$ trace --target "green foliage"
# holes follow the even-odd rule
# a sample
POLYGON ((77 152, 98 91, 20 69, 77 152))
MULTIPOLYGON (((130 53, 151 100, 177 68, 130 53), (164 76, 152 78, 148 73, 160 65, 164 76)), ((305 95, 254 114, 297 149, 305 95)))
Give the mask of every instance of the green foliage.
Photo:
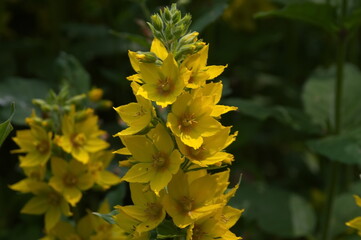
POLYGON ((111 212, 106 214, 102 214, 97 212, 93 212, 93 214, 101 218, 107 222, 111 224, 116 224, 116 222, 113 217, 114 216, 120 213, 116 210, 114 210, 112 211, 111 212))
POLYGON ((176 226, 175 226, 173 222, 169 220, 164 220, 156 229, 156 239, 161 239, 185 237, 186 235, 186 231, 182 229, 180 229, 176 226))
POLYGON ((309 2, 299 2, 293 3, 286 5, 283 9, 267 12, 263 12, 256 15, 258 18, 265 17, 275 16, 298 21, 308 23, 315 26, 320 28, 330 33, 334 33, 338 31, 338 26, 336 22, 336 13, 335 8, 327 4, 309 2))
POLYGON ((15 111, 15 105, 16 104, 12 103, 11 108, 11 114, 9 118, 4 122, 0 124, 0 148, 6 138, 13 129, 13 126, 11 125, 11 121, 14 115, 15 111))

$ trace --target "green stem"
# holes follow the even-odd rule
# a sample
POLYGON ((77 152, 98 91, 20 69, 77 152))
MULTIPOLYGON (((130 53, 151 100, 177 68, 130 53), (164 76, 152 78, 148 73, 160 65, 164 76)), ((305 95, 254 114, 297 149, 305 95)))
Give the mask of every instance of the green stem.
MULTIPOLYGON (((345 33, 341 29, 338 44, 337 62, 336 77, 335 87, 334 110, 334 123, 332 133, 336 135, 340 134, 341 130, 342 118, 342 108, 343 86, 344 64, 345 60, 346 46, 346 40, 345 33)), ((324 216, 322 228, 322 240, 329 240, 331 236, 330 235, 330 225, 332 216, 333 206, 334 199, 337 191, 337 185, 339 176, 340 168, 340 163, 331 160, 330 165, 330 172, 328 178, 326 194, 326 203, 324 216)), ((344 0, 342 10, 344 12, 346 1, 344 0)))

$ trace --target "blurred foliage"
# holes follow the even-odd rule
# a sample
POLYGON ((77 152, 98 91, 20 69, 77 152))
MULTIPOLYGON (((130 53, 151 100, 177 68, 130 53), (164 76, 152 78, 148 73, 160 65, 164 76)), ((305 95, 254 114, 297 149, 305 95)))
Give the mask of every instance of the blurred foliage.
MULTIPOLYGON (((193 15, 193 23, 189 29, 200 31, 200 36, 210 43, 211 50, 208 62, 213 65, 228 63, 228 67, 222 76, 225 104, 238 106, 240 111, 228 114, 221 119, 225 125, 233 125, 233 129, 239 132, 237 140, 228 150, 236 159, 231 169, 234 185, 240 174, 244 175, 241 186, 232 202, 234 206, 245 208, 245 214, 232 231, 246 239, 260 240, 319 239, 321 216, 324 210, 329 160, 341 162, 331 222, 331 233, 334 239, 357 240, 355 232, 347 228, 344 222, 361 215, 361 211, 353 202, 352 194, 361 194, 359 175, 361 162, 360 117, 361 106, 359 101, 361 56, 361 0, 348 0, 344 10, 340 7, 342 0, 196 0, 178 0, 179 8, 193 15), (342 104, 342 132, 338 135, 330 135, 330 128, 333 124, 333 98, 338 39, 347 35, 348 45, 345 52, 344 84, 342 104), (346 13, 342 25, 338 17, 341 10, 346 13)), ((45 98, 49 89, 59 90, 59 86, 65 81, 70 82, 70 89, 76 94, 87 92, 94 86, 104 89, 104 96, 118 106, 132 101, 131 87, 125 77, 133 73, 128 59, 127 50, 148 49, 152 36, 146 24, 151 13, 175 1, 115 0, 58 0, 54 1, 36 0, 2 0, 0 5, 0 123, 9 125, 10 105, 15 101, 16 107, 12 122, 15 129, 24 129, 24 118, 31 113, 31 99, 36 98, 45 98)), ((19 211, 29 197, 9 190, 7 186, 23 178, 15 157, 8 152, 16 147, 9 136, 0 148, 0 239, 37 239, 42 236, 41 217, 20 215, 19 211)), ((121 127, 114 110, 98 112, 103 123, 101 127, 111 135, 117 133, 121 127)), ((123 184, 109 192, 110 205, 130 202, 128 190, 123 184)), ((114 150, 120 148, 118 139, 109 138, 114 150)), ((100 203, 100 196, 91 192, 88 196, 100 203)), ((3 137, 4 125, 0 125, 0 141, 3 137)))

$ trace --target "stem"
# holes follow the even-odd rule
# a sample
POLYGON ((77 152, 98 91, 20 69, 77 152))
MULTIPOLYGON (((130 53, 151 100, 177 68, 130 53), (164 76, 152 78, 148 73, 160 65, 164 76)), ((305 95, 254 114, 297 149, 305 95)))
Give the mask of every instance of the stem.
MULTIPOLYGON (((343 86, 344 64, 345 60, 346 46, 346 39, 345 34, 341 28, 339 37, 338 46, 337 59, 336 80, 335 84, 334 113, 334 127, 331 132, 336 135, 340 134, 341 130, 342 118, 342 108, 343 86)), ((330 173, 328 177, 327 189, 326 192, 327 196, 324 216, 322 228, 322 240, 330 240, 330 224, 332 215, 334 199, 337 191, 337 185, 340 169, 339 171, 340 166, 341 166, 339 162, 331 161, 329 169, 330 173)), ((345 12, 346 6, 346 0, 342 0, 342 21, 345 12)))

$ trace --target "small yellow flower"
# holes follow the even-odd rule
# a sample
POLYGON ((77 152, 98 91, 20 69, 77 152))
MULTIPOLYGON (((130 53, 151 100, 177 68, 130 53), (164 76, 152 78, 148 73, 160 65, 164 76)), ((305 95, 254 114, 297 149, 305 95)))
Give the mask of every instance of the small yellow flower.
POLYGON ((219 164, 223 162, 230 163, 233 161, 233 155, 229 153, 222 151, 226 147, 235 140, 236 133, 232 135, 229 135, 230 131, 230 127, 223 128, 214 135, 209 137, 204 137, 202 145, 198 149, 194 149, 194 148, 184 144, 179 137, 176 137, 176 141, 180 151, 193 163, 202 167, 206 167, 210 165, 219 164))
POLYGON ((140 224, 136 226, 136 231, 140 233, 149 231, 157 227, 165 218, 166 214, 161 203, 162 198, 158 196, 148 188, 144 187, 144 184, 136 183, 131 183, 130 186, 131 194, 134 205, 126 206, 119 206, 116 208, 120 211, 141 222, 140 224))
POLYGON ((71 214, 68 203, 61 194, 56 191, 50 186, 43 182, 39 182, 32 185, 32 192, 37 195, 30 199, 21 210, 21 213, 38 215, 45 214, 45 228, 47 232, 54 227, 58 223, 60 219, 62 214, 66 216, 70 216, 71 214))
POLYGON ((182 93, 185 86, 185 82, 189 77, 191 72, 185 69, 181 71, 178 67, 178 65, 174 58, 172 54, 168 54, 167 58, 165 59, 163 63, 160 67, 153 63, 139 63, 141 79, 145 83, 138 89, 137 95, 140 95, 149 100, 154 101, 160 106, 165 107, 170 104, 174 103, 178 96, 182 93))
MULTIPOLYGON (((43 181, 45 174, 45 170, 46 170, 45 166, 37 165, 39 166, 31 167, 23 167, 24 172, 27 177, 28 178, 23 179, 16 183, 9 186, 12 190, 18 191, 22 193, 28 193, 32 191, 32 185, 37 183, 43 181)), ((22 159, 22 157, 19 158, 22 159)))
MULTIPOLYGON (((361 236, 361 217, 357 217, 353 219, 347 222, 346 221, 346 225, 355 229, 358 231, 358 235, 361 236)), ((357 196, 359 195, 354 195, 354 198, 356 203, 360 208, 361 206, 361 197, 357 196)))
POLYGON ((54 156, 51 160, 51 167, 53 175, 49 181, 49 185, 51 186, 63 195, 67 202, 69 202, 73 207, 81 199, 82 195, 82 191, 86 190, 92 187, 94 182, 92 176, 87 171, 87 167, 81 163, 73 159, 69 163, 62 159, 54 156))
POLYGON ((96 152, 106 148, 110 145, 99 137, 105 133, 105 132, 98 129, 98 120, 97 116, 93 114, 93 111, 91 110, 79 113, 79 115, 84 115, 85 119, 77 121, 76 116, 77 118, 74 108, 70 113, 64 116, 62 120, 62 136, 58 136, 57 143, 66 153, 71 153, 74 158, 79 161, 83 163, 87 163, 89 159, 89 153, 96 152))
POLYGON ((212 99, 209 97, 196 96, 196 97, 189 93, 185 93, 178 97, 177 101, 172 105, 171 113, 168 114, 167 125, 171 129, 175 136, 179 137, 182 142, 187 145, 196 149, 200 148, 203 143, 203 137, 208 137, 213 135, 217 133, 223 126, 215 119, 211 115, 213 108, 212 99))
POLYGON ((227 66, 218 66, 214 65, 210 66, 206 66, 207 62, 208 55, 209 45, 205 45, 200 51, 186 58, 182 64, 182 65, 192 72, 190 78, 188 79, 186 87, 191 88, 197 88, 206 84, 206 80, 210 80, 215 78, 221 74, 227 66))
MULTIPOLYGON (((114 108, 117 112, 121 118, 129 127, 114 135, 115 136, 131 135, 139 132, 146 128, 150 123, 155 113, 152 103, 148 100, 139 95, 136 95, 137 103, 132 103, 114 108)), ((133 81, 131 85, 133 89, 133 92, 136 93, 139 88, 138 84, 133 81)))
POLYGON ((117 184, 121 182, 121 181, 120 177, 119 177, 113 173, 105 169, 108 167, 108 166, 113 157, 113 156, 112 152, 108 151, 101 151, 94 153, 90 154, 90 158, 88 163, 87 165, 88 171, 91 175, 93 179, 94 182, 98 184, 101 188, 105 190, 112 186, 117 184))
POLYGON ((47 131, 43 128, 35 124, 30 124, 30 130, 20 130, 16 132, 16 137, 12 138, 20 147, 20 149, 14 150, 13 149, 12 153, 26 153, 25 157, 22 157, 20 167, 32 167, 38 165, 45 165, 50 157, 51 153, 52 141, 51 142, 52 137, 52 133, 47 131))
POLYGON ((168 186, 168 192, 163 199, 163 204, 168 214, 172 217, 173 221, 178 227, 183 228, 189 226, 197 220, 216 211, 217 210, 222 207, 222 203, 215 203, 215 198, 217 193, 216 189, 218 189, 218 176, 205 175, 207 174, 202 171, 183 173, 183 171, 179 171, 172 179, 168 186))
POLYGON ((123 178, 123 180, 130 182, 149 183, 152 190, 157 193, 162 189, 167 186, 172 177, 178 170, 183 160, 179 151, 174 148, 174 144, 166 129, 160 123, 155 128, 150 131, 147 135, 121 136, 121 140, 126 147, 132 154, 132 162, 136 163, 128 171, 123 178))

